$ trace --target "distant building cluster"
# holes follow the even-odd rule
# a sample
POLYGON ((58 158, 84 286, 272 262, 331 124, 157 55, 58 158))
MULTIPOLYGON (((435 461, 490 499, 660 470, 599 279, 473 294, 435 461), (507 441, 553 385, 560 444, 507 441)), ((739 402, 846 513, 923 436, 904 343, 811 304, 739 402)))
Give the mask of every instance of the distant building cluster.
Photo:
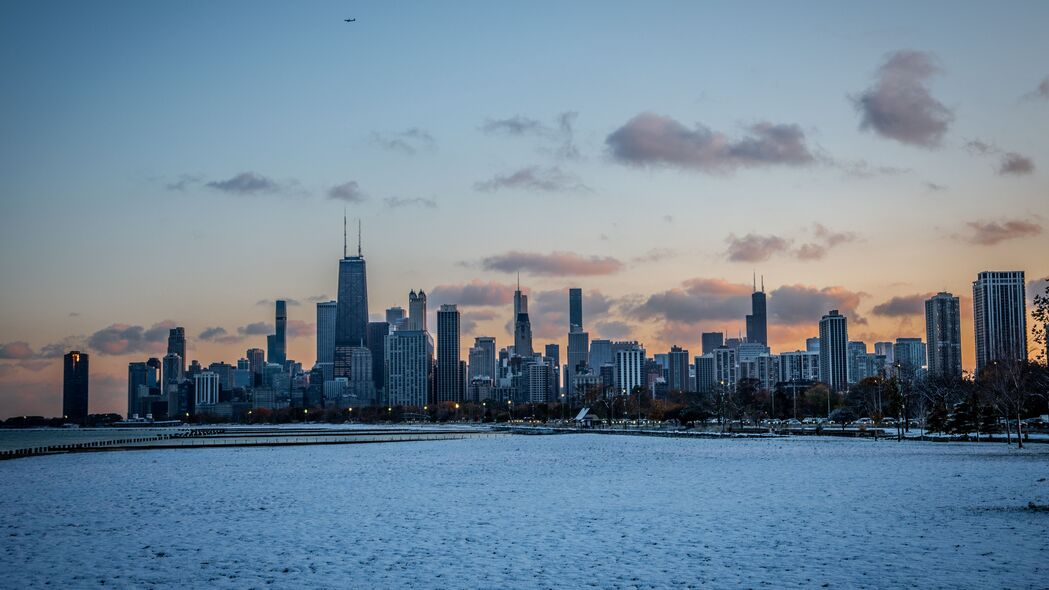
MULTIPOLYGON (((734 390, 743 379, 755 380, 761 388, 802 391, 820 382, 840 393, 866 378, 878 376, 917 381, 929 375, 962 377, 960 298, 941 291, 925 302, 926 339, 907 337, 869 345, 849 338, 848 317, 832 309, 813 325, 814 336, 806 340, 804 349, 773 353, 768 344, 768 311, 764 284, 754 286, 750 312, 744 319, 747 333, 732 337, 718 331, 698 334, 701 352, 691 357, 689 349, 678 346, 653 354, 636 340, 591 339, 584 325, 584 294, 580 288, 568 289, 567 351, 563 364, 558 344, 534 345, 527 297, 518 285, 513 298, 513 343, 500 348, 494 336, 477 336, 465 355, 461 349, 461 314, 455 304, 441 305, 436 314, 436 343, 428 328, 426 292, 413 290, 408 295, 408 307, 387 308, 384 321, 369 322, 366 263, 359 246, 356 256, 345 253, 339 263, 337 300, 316 304, 316 360, 309 370, 287 356, 287 302, 275 301, 275 333, 267 337, 267 349, 251 348, 235 364, 187 362, 187 345, 184 327, 171 328, 164 357, 128 363, 127 413, 129 417, 179 418, 200 412, 233 418, 260 408, 403 406, 422 408, 431 404, 488 403, 504 405, 577 401, 587 397, 631 394, 640 390, 659 399, 673 392, 709 393, 734 390)), ((977 372, 996 360, 1027 359, 1025 278, 1023 271, 980 272, 973 286, 977 372)), ((65 355, 63 414, 72 421, 85 418, 88 410, 88 355, 74 350, 65 355)))

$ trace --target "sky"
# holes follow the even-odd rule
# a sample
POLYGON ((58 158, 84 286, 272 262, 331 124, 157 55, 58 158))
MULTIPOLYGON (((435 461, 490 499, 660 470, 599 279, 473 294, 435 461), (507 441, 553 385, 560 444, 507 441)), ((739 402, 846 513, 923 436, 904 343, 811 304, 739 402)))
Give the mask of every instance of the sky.
POLYGON ((274 299, 289 299, 289 356, 310 367, 315 359, 315 302, 335 296, 344 214, 361 224, 372 317, 406 301, 409 289, 427 290, 432 313, 440 303, 458 303, 463 314, 462 355, 476 336, 490 335, 506 346, 517 272, 530 301, 536 344, 567 343, 567 287, 584 288, 584 324, 593 338, 639 339, 652 355, 676 344, 698 353, 701 331, 742 332, 754 274, 765 277, 773 352, 801 349, 824 313, 836 307, 849 317, 849 339, 873 342, 924 335, 923 299, 944 289, 962 298, 963 364, 973 367, 971 284, 980 270, 1025 270, 1029 297, 1044 290, 1049 274, 1049 49, 1047 2, 896 2, 787 4, 778 2, 285 3, 281 2, 88 3, 17 0, 0 4, 0 205, 0 416, 61 413, 61 352, 76 348, 91 354, 91 412, 126 411, 127 362, 163 355, 168 326, 186 326, 191 360, 234 362, 272 330, 274 299))

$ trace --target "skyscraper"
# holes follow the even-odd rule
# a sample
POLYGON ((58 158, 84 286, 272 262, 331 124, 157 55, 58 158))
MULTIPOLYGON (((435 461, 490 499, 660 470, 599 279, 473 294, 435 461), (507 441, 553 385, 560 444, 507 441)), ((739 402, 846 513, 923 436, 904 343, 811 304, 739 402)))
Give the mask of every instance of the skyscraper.
POLYGON ((385 315, 386 322, 389 324, 391 330, 403 329, 406 318, 406 313, 404 308, 398 306, 387 308, 385 315))
POLYGON ((278 299, 275 303, 275 333, 272 337, 267 339, 268 347, 267 356, 270 362, 283 366, 287 359, 286 350, 286 328, 287 320, 286 301, 278 299))
MULTIPOLYGON (((328 301, 326 302, 318 302, 316 309, 317 322, 316 345, 316 363, 323 365, 333 366, 335 343, 335 329, 337 313, 337 301, 328 301)), ((332 379, 330 371, 325 373, 327 380, 332 379)))
POLYGON ((185 330, 183 327, 176 327, 169 330, 167 349, 168 354, 178 354, 182 362, 179 373, 180 376, 185 373, 186 368, 185 364, 187 356, 185 330))
POLYGON ((590 342, 590 354, 589 363, 595 370, 599 370, 602 366, 613 364, 614 360, 613 350, 611 341, 606 339, 596 339, 590 342))
POLYGON ((475 344, 470 350, 469 375, 471 379, 477 377, 485 376, 490 378, 494 381, 498 378, 496 344, 495 337, 475 337, 475 344))
POLYGON ((635 343, 631 345, 616 350, 615 359, 615 384, 621 394, 631 394, 635 388, 645 384, 642 368, 643 369, 645 358, 645 350, 635 343))
POLYGON ((866 361, 867 350, 865 342, 860 341, 850 341, 847 345, 848 380, 850 384, 856 384, 867 376, 864 365, 866 361))
POLYGON ((847 347, 848 341, 847 318, 834 309, 822 317, 819 324, 819 333, 820 375, 821 381, 830 387, 832 391, 845 391, 848 386, 848 360, 847 347))
POLYGON ((400 405, 407 406, 422 407, 428 403, 434 347, 432 339, 427 332, 419 330, 406 330, 402 329, 395 332, 386 339, 386 377, 385 381, 386 393, 386 403, 392 406, 400 405))
POLYGON ((689 366, 689 351, 673 345, 668 355, 668 376, 667 383, 670 391, 686 392, 690 391, 689 366))
POLYGON ((920 338, 897 338, 894 347, 894 353, 895 365, 899 367, 899 378, 914 382, 921 379, 924 374, 924 367, 926 363, 926 347, 920 338))
POLYGON ((71 351, 63 357, 64 364, 63 385, 63 415, 69 420, 76 422, 82 422, 87 419, 89 403, 89 355, 78 351, 71 351))
POLYGON ((130 418, 135 414, 139 413, 139 398, 142 390, 139 388, 144 388, 148 396, 148 383, 149 368, 146 362, 130 362, 128 366, 128 399, 127 412, 126 416, 130 418))
POLYGON ((252 374, 252 386, 258 385, 261 381, 265 368, 264 350, 256 348, 252 348, 247 350, 245 355, 249 362, 249 366, 252 374))
POLYGON ((928 371, 930 375, 945 377, 962 377, 962 370, 959 298, 945 292, 941 292, 925 302, 927 357, 928 371))
POLYGON ((388 336, 390 332, 390 325, 386 322, 369 322, 367 329, 367 340, 366 344, 371 354, 371 374, 376 394, 380 394, 384 391, 385 381, 385 340, 388 336))
POLYGON ((344 255, 339 264, 338 292, 335 337, 335 376, 347 376, 350 370, 348 362, 350 347, 365 347, 367 337, 368 307, 366 265, 362 254, 359 235, 357 256, 348 256, 346 250, 344 218, 344 255))
POLYGON ((583 327, 582 302, 582 292, 581 288, 569 288, 569 330, 571 333, 573 325, 581 330, 583 327))
POLYGON ((589 366, 589 335, 587 331, 578 330, 568 333, 568 346, 567 359, 569 376, 576 374, 579 368, 589 366))
POLYGON ((514 295, 514 346, 515 352, 519 357, 526 358, 533 357, 532 337, 530 321, 528 314, 527 300, 527 296, 522 294, 519 283, 514 295))
POLYGON ((1025 293, 1025 275, 1023 271, 992 271, 979 273, 977 279, 973 284, 973 294, 977 374, 990 363, 997 360, 1027 360, 1026 306, 1025 293))
POLYGON ((746 316, 746 321, 747 341, 753 343, 759 343, 767 346, 767 318, 766 295, 764 291, 763 276, 761 288, 759 292, 755 281, 754 289, 752 296, 752 313, 746 316))
POLYGON ((463 401, 463 388, 464 380, 460 372, 460 314, 456 306, 451 304, 440 305, 437 315, 437 362, 435 372, 436 402, 458 402, 463 401))
POLYGON ((724 345, 724 333, 720 332, 704 332, 701 336, 701 346, 703 355, 710 354, 717 348, 724 345))
POLYGON ((420 290, 417 294, 413 289, 409 295, 409 314, 407 324, 409 330, 428 331, 427 320, 427 297, 424 291, 420 290))

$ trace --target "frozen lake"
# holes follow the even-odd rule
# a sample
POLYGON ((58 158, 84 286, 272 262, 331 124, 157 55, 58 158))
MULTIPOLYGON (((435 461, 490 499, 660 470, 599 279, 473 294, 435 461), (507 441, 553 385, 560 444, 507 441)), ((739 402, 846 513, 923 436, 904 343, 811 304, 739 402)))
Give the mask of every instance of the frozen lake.
POLYGON ((1049 586, 1049 513, 1023 510, 1029 501, 1049 505, 1049 444, 1018 452, 1003 445, 877 442, 851 439, 699 440, 589 435, 561 435, 364 445, 139 451, 39 457, 0 462, 1 570, 7 587, 149 587, 512 588, 787 587, 1044 588, 1049 586))

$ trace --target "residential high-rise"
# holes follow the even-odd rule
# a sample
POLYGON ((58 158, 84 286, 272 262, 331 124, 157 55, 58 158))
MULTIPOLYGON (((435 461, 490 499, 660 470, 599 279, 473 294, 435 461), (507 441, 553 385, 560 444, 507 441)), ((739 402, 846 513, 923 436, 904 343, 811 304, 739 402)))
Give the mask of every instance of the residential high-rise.
POLYGON ((687 392, 690 390, 689 368, 689 351, 678 346, 672 346, 668 356, 667 384, 670 391, 687 392))
POLYGON ((583 327, 582 300, 582 288, 569 288, 569 331, 572 331, 573 326, 581 330, 583 327))
POLYGON ((722 346, 717 348, 712 352, 714 375, 714 385, 719 388, 723 392, 734 391, 738 382, 738 366, 737 349, 722 346))
POLYGON ((128 366, 128 387, 127 410, 126 416, 130 418, 135 414, 139 413, 139 404, 140 388, 148 388, 147 383, 149 369, 146 362, 130 362, 128 366))
POLYGON ((496 342, 494 337, 488 337, 483 336, 475 338, 475 343, 469 352, 469 376, 471 379, 479 377, 490 377, 494 383, 498 377, 497 368, 497 363, 496 342))
POLYGON ((580 367, 585 367, 589 366, 589 333, 580 329, 568 333, 568 346, 567 357, 568 371, 569 375, 575 375, 580 367))
POLYGON ((945 377, 962 377, 962 368, 960 326, 960 311, 959 298, 945 292, 941 292, 925 302, 927 357, 928 371, 930 375, 945 377))
POLYGON ((463 388, 464 380, 460 372, 461 355, 460 350, 460 313, 455 304, 443 304, 437 312, 437 361, 435 371, 435 402, 458 402, 463 401, 463 388))
POLYGON ((348 256, 346 249, 344 220, 344 255, 339 264, 338 289, 335 337, 335 352, 334 359, 336 376, 348 376, 350 370, 348 359, 352 347, 365 347, 367 338, 368 308, 366 265, 362 254, 359 235, 357 256, 348 256))
POLYGON ((704 355, 712 353, 716 348, 723 346, 725 342, 724 333, 722 332, 704 332, 701 336, 701 344, 702 352, 704 355))
POLYGON ((779 382, 814 382, 819 380, 819 352, 795 351, 793 352, 785 352, 780 354, 780 371, 779 382))
POLYGON ((275 332, 268 341, 267 359, 272 363, 278 364, 283 366, 287 358, 286 349, 286 340, 287 308, 285 300, 277 300, 275 303, 275 332))
POLYGON ((413 289, 409 295, 409 314, 407 322, 407 329, 411 330, 428 331, 427 320, 427 297, 424 291, 420 290, 417 294, 413 289))
MULTIPOLYGON (((328 301, 326 302, 318 302, 316 307, 317 321, 316 346, 316 360, 317 364, 332 366, 334 362, 335 336, 335 329, 337 313, 337 301, 328 301)), ((331 380, 330 373, 325 373, 328 380, 331 380)))
POLYGON ((696 375, 696 391, 702 393, 711 393, 716 382, 715 375, 715 362, 713 352, 709 353, 705 353, 701 356, 696 356, 694 360, 696 375))
POLYGON ((820 337, 811 337, 806 339, 806 351, 811 352, 820 353, 820 337))
POLYGON ((643 370, 645 358, 645 350, 634 342, 631 346, 620 348, 615 355, 615 384, 621 394, 630 394, 637 387, 645 385, 643 370))
POLYGON ((612 345, 612 341, 605 339, 596 339, 591 341, 590 346, 589 365, 596 370, 605 365, 609 365, 614 363, 614 359, 612 345))
POLYGON ((185 329, 182 327, 170 328, 169 333, 167 347, 167 353, 179 354, 182 362, 179 373, 180 376, 185 373, 186 368, 185 363, 187 358, 185 329))
POLYGON ((249 366, 253 377, 253 385, 257 385, 261 381, 261 377, 264 373, 266 364, 263 350, 256 348, 252 348, 247 350, 245 355, 249 362, 249 366))
POLYGON ((63 416, 70 421, 81 422, 87 419, 89 403, 89 355, 78 351, 71 351, 63 357, 64 372, 63 377, 63 416))
POLYGON ((419 330, 402 330, 395 331, 386 340, 386 394, 386 403, 391 406, 409 406, 422 408, 429 400, 431 373, 433 362, 434 345, 431 337, 427 332, 419 330))
POLYGON ((1025 285, 1025 271, 990 271, 979 273, 973 284, 973 298, 976 348, 976 373, 994 361, 1027 360, 1027 339, 1025 285))
POLYGON ((219 401, 219 393, 220 387, 218 374, 208 371, 204 371, 194 375, 195 408, 198 413, 207 413, 213 411, 214 407, 219 401))
POLYGON ((830 387, 832 391, 845 391, 848 386, 848 341, 847 318, 834 309, 822 317, 819 324, 820 338, 819 336, 820 375, 821 381, 830 387))
POLYGON ((370 352, 371 356, 371 372, 375 393, 380 394, 384 391, 385 383, 385 340, 388 336, 390 332, 390 323, 385 322, 369 322, 367 329, 367 338, 366 345, 370 352))
POLYGON ((899 378, 911 381, 921 380, 924 375, 924 367, 926 363, 926 345, 918 338, 897 338, 894 347, 894 363, 899 369, 899 378))
POLYGON ((753 343, 759 343, 767 346, 767 314, 766 295, 764 291, 763 276, 762 283, 760 292, 757 288, 756 281, 752 295, 752 313, 746 316, 746 323, 747 341, 753 343))
POLYGON ((847 360, 848 382, 851 384, 859 383, 863 378, 867 377, 865 367, 867 352, 867 348, 865 343, 861 341, 850 341, 847 345, 847 360))
POLYGON ((887 364, 891 366, 894 362, 894 344, 891 342, 881 342, 876 342, 874 345, 874 354, 884 356, 887 364))

